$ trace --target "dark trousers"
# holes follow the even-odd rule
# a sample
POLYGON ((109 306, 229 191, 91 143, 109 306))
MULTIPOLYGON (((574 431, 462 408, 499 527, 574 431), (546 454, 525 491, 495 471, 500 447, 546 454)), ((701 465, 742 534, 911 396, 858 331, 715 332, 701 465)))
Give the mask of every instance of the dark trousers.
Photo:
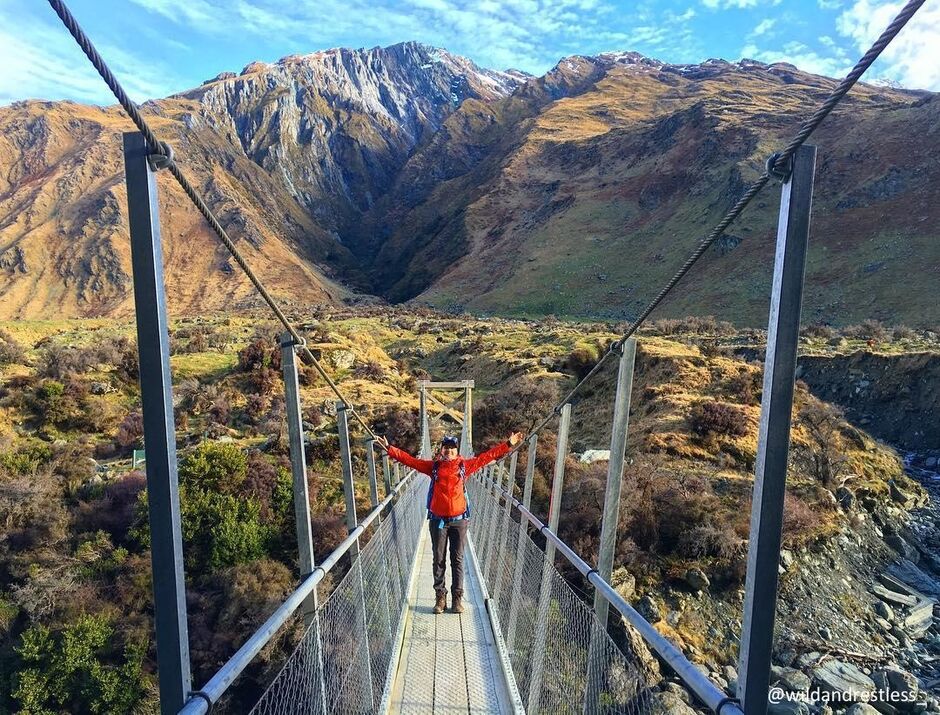
POLYGON ((452 589, 453 596, 462 596, 463 592, 464 574, 463 562, 464 550, 467 539, 468 520, 464 519, 447 523, 440 527, 440 520, 432 518, 429 522, 429 528, 432 546, 433 562, 434 589, 437 594, 446 593, 445 576, 445 570, 449 545, 451 567, 452 589))

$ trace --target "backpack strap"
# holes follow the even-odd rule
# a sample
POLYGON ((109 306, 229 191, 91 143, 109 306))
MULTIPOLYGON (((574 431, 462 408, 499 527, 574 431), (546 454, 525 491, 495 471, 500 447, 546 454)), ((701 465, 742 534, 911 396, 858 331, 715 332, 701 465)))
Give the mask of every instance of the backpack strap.
POLYGON ((432 464, 431 479, 427 495, 426 507, 429 520, 432 516, 430 509, 434 490, 434 488, 438 480, 439 470, 439 462, 435 460, 432 464))
POLYGON ((466 509, 463 515, 463 519, 469 519, 471 514, 470 498, 466 488, 467 481, 466 464, 462 459, 459 466, 459 474, 463 487, 466 506, 466 509))

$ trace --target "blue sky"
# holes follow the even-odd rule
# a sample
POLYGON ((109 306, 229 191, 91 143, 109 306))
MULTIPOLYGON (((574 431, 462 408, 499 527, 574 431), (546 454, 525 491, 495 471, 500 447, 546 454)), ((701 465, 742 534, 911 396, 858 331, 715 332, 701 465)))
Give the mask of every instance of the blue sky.
MULTIPOLYGON (((806 70, 841 77, 903 4, 889 0, 595 0, 202 0, 70 0, 71 9, 134 98, 139 101, 187 89, 224 70, 238 71, 252 60, 272 61, 290 54, 301 54, 336 46, 369 47, 413 39, 442 47, 496 70, 514 67, 538 74, 550 69, 562 56, 631 49, 668 62, 691 63, 714 57, 736 60, 745 57, 767 61, 789 61, 806 70)), ((113 101, 45 0, 0 0, 0 105, 24 98, 63 99, 100 103, 113 101)), ((875 66, 869 78, 887 78, 910 88, 940 90, 940 0, 929 0, 875 66)))

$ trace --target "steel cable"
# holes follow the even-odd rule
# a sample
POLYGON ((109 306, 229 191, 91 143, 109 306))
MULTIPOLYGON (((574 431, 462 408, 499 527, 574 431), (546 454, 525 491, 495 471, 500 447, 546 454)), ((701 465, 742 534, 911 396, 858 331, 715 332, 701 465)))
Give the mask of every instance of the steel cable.
POLYGON ((790 161, 795 152, 802 146, 919 9, 925 0, 909 0, 895 18, 823 103, 803 124, 786 148, 768 160, 766 169, 750 186, 710 233, 699 243, 680 268, 643 310, 624 335, 612 344, 591 370, 579 381, 555 407, 527 436, 513 451, 516 451, 526 444, 528 438, 540 432, 600 369, 611 355, 622 352, 625 342, 636 333, 641 325, 675 287, 707 250, 724 232, 772 178, 788 175, 790 161))
POLYGON ((47 0, 51 6, 138 129, 144 136, 153 155, 162 158, 154 163, 160 168, 167 168, 225 246, 298 347, 303 360, 314 367, 352 416, 374 440, 376 435, 343 394, 307 346, 306 342, 285 315, 277 302, 254 272, 195 188, 187 179, 175 161, 171 147, 157 137, 141 114, 137 106, 129 97, 76 19, 62 0, 47 0))

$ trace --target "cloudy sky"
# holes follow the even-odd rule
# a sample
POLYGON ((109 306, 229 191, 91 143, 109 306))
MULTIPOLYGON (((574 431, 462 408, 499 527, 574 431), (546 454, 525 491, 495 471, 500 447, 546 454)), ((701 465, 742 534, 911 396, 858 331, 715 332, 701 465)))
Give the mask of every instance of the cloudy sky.
MULTIPOLYGON (((811 72, 841 77, 903 5, 891 0, 494 0, 168 0, 70 0, 71 9, 134 98, 140 101, 192 87, 224 70, 237 71, 252 60, 272 61, 284 56, 337 46, 370 47, 413 39, 445 48, 494 69, 517 68, 538 74, 547 71, 563 56, 630 49, 672 63, 691 63, 714 57, 735 60, 746 57, 769 62, 787 61, 811 72)), ((26 98, 65 99, 101 103, 114 101, 44 0, 0 0, 0 104, 26 98)), ((885 78, 909 88, 940 90, 940 0, 929 0, 876 64, 868 78, 885 78)))

